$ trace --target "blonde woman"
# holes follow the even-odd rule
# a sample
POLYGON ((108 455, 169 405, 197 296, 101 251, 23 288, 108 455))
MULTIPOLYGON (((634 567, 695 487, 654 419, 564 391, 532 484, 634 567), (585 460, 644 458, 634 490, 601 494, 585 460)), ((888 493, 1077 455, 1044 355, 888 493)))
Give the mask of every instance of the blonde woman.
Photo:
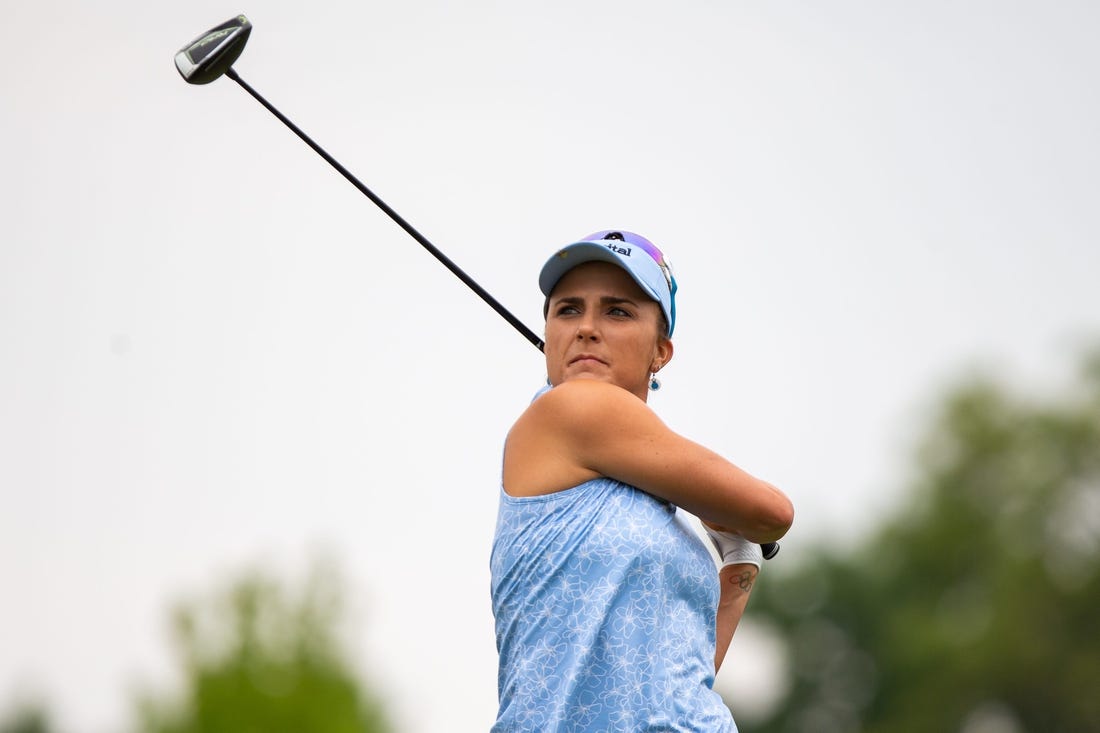
POLYGON ((711 451, 668 429, 647 405, 649 390, 660 387, 656 375, 672 359, 676 284, 665 257, 647 239, 626 231, 601 231, 560 250, 543 267, 539 281, 545 298, 545 349, 548 384, 513 425, 505 444, 498 522, 491 557, 493 607, 499 656, 499 713, 492 731, 680 731, 726 733, 737 730, 730 712, 712 686, 761 564, 759 544, 781 539, 793 521, 793 506, 784 494, 711 451), (709 553, 676 508, 700 517, 724 561, 717 573, 709 553))

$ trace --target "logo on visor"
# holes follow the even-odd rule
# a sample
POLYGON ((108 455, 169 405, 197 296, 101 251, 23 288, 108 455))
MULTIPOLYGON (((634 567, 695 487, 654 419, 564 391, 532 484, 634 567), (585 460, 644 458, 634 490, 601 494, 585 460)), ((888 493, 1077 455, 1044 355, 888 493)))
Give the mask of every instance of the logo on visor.
MULTIPOLYGON (((620 246, 609 243, 604 246, 618 254, 626 256, 631 256, 632 249, 630 247, 620 246)), ((603 238, 604 241, 614 240, 624 242, 626 241, 622 233, 613 231, 606 234, 603 238)))

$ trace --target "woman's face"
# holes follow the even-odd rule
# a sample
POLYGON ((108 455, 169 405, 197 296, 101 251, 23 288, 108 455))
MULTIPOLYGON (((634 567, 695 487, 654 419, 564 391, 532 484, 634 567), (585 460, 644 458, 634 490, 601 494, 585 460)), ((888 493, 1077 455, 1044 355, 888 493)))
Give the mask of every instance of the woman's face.
POLYGON ((589 262, 572 269, 558 282, 550 296, 546 322, 545 347, 548 375, 553 386, 572 379, 585 378, 609 382, 626 389, 645 401, 648 395, 650 374, 664 366, 672 357, 672 342, 661 334, 661 313, 659 304, 649 298, 622 268, 603 262, 589 262))

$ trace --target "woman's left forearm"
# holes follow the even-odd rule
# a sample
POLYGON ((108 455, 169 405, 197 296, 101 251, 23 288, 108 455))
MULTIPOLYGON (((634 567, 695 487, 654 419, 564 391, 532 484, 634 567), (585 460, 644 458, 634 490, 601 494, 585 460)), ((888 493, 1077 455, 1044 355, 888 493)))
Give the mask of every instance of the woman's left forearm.
POLYGON ((721 666, 735 631, 740 621, 745 609, 759 570, 755 565, 746 563, 723 566, 719 572, 721 592, 717 613, 715 668, 716 672, 721 666))

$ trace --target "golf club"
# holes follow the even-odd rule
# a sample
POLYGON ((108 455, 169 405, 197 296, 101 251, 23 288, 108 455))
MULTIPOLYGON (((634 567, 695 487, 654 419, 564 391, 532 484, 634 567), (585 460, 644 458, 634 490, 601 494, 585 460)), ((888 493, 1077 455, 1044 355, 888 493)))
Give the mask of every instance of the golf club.
MULTIPOLYGON (((207 84, 225 75, 239 85, 325 160, 489 305, 540 351, 544 350, 544 342, 532 331, 396 212, 241 78, 231 66, 241 55, 252 29, 250 21, 242 14, 217 26, 200 36, 177 52, 174 59, 176 67, 184 80, 191 84, 207 84)), ((778 543, 768 543, 761 546, 765 558, 770 559, 779 551, 778 543)))
POLYGON ((186 82, 193 84, 207 84, 224 75, 237 83, 325 160, 489 305, 529 341, 541 351, 545 344, 540 338, 388 205, 241 78, 231 66, 241 54, 253 27, 244 14, 238 16, 210 30, 179 51, 175 57, 175 65, 186 82))

